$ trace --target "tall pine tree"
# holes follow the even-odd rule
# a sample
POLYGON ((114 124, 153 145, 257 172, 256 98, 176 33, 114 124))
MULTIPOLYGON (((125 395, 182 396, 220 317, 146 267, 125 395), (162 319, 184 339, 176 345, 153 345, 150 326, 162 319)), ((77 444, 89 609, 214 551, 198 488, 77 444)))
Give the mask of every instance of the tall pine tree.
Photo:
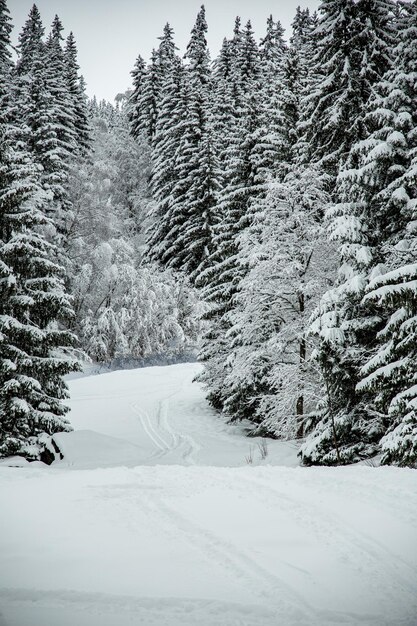
MULTIPOLYGON (((19 454, 31 459, 39 458, 44 448, 48 446, 48 437, 56 432, 71 429, 65 416, 69 408, 62 402, 67 396, 67 388, 62 376, 78 368, 77 363, 67 354, 74 342, 74 336, 59 327, 59 321, 72 315, 71 305, 63 289, 62 269, 51 260, 55 255, 52 245, 42 236, 42 229, 48 221, 43 208, 48 197, 39 185, 40 167, 34 163, 22 138, 21 128, 14 126, 10 95, 9 38, 10 31, 7 6, 3 2, 0 6, 0 93, 2 115, 0 121, 0 339, 0 456, 19 454)), ((40 32, 36 11, 32 11, 34 30, 40 32)), ((36 45, 31 50, 31 61, 36 64, 36 45)))

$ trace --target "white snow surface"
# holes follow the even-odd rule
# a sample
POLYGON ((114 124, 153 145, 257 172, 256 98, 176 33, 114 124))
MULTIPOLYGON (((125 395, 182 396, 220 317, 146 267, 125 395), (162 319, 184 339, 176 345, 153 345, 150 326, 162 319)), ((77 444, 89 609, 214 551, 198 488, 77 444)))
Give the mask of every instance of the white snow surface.
POLYGON ((15 458, 0 465, 0 626, 278 626, 417 626, 417 473, 413 470, 382 467, 297 468, 296 447, 291 443, 269 442, 267 459, 262 460, 256 440, 245 438, 242 426, 228 426, 207 406, 201 385, 191 382, 200 369, 195 363, 109 373, 70 381, 73 432, 55 437, 66 457, 49 467, 40 463, 26 464, 15 458))

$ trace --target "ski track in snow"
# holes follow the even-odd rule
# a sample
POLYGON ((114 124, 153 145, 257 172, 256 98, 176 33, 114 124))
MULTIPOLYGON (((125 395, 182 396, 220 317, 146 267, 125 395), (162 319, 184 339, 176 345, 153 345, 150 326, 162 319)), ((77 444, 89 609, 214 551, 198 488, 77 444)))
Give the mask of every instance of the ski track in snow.
POLYGON ((385 546, 373 539, 369 533, 365 533, 354 530, 351 525, 327 509, 323 512, 322 508, 309 499, 305 501, 293 498, 263 482, 246 478, 242 481, 248 486, 253 486, 252 495, 270 508, 276 506, 285 507, 292 517, 307 529, 311 526, 311 517, 313 512, 315 534, 318 539, 331 545, 333 551, 338 552, 340 556, 348 566, 353 568, 356 574, 361 574, 365 564, 367 576, 371 575, 377 587, 384 584, 394 603, 399 591, 404 591, 410 594, 410 601, 414 600, 416 587, 411 581, 417 580, 417 567, 405 561, 392 552, 385 546), (389 571, 382 571, 381 562, 390 563, 389 571), (400 570, 399 562, 404 567, 404 572, 400 570))
POLYGON ((151 513, 153 520, 160 524, 176 540, 181 540, 188 546, 192 546, 205 558, 221 566, 229 577, 239 580, 247 589, 248 593, 254 594, 265 602, 266 606, 275 608, 277 616, 283 616, 300 621, 302 618, 311 620, 311 606, 306 613, 304 599, 274 574, 266 570, 241 549, 237 548, 233 543, 224 541, 213 533, 195 524, 164 503, 160 498, 150 498, 146 496, 141 498, 141 505, 145 505, 151 513))
POLYGON ((147 411, 143 410, 135 403, 130 404, 132 410, 139 418, 142 426, 146 434, 158 449, 158 450, 149 457, 153 460, 176 450, 180 447, 184 448, 181 457, 188 464, 195 464, 193 456, 202 447, 189 435, 180 433, 173 430, 168 419, 170 404, 170 400, 184 391, 188 385, 192 385, 192 377, 184 379, 180 390, 176 390, 165 398, 158 402, 158 409, 156 415, 156 419, 152 419, 151 415, 147 411))
POLYGON ((0 468, 0 495, 3 511, 0 515, 0 555, 4 556, 0 577, 0 626, 270 626, 417 626, 417 473, 393 468, 296 468, 296 448, 292 443, 269 442, 266 463, 258 459, 255 441, 246 439, 241 428, 226 425, 205 403, 201 386, 191 383, 200 366, 184 364, 93 376, 71 381, 74 433, 60 436, 66 458, 51 467, 0 468), (255 466, 246 466, 245 457, 250 446, 255 447, 255 466))

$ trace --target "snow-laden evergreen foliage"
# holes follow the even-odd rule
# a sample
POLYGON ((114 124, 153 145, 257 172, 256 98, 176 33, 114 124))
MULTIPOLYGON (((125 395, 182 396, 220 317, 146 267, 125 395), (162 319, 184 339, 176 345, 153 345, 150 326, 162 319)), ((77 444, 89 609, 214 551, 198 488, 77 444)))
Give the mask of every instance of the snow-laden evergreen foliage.
POLYGON ((313 345, 308 334, 308 324, 311 313, 322 291, 330 283, 332 250, 326 239, 320 217, 322 208, 329 200, 318 170, 299 170, 298 174, 289 173, 282 183, 273 183, 266 197, 259 204, 253 225, 241 235, 241 251, 250 269, 241 282, 235 308, 231 317, 234 325, 231 334, 236 338, 229 361, 229 371, 223 385, 229 390, 225 407, 234 418, 247 417, 259 423, 258 432, 283 438, 299 436, 304 433, 309 412, 313 410, 317 401, 318 378, 317 365, 311 358, 313 345), (229 411, 236 405, 240 410, 229 411))
POLYGON ((75 365, 65 356, 77 332, 81 347, 95 360, 182 356, 195 348, 204 329, 200 354, 209 401, 232 419, 249 419, 260 433, 276 437, 302 437, 301 460, 306 465, 350 463, 380 454, 384 463, 417 465, 417 264, 417 45, 416 3, 387 0, 322 0, 318 15, 297 8, 291 33, 286 39, 280 22, 269 16, 265 34, 257 41, 250 21, 243 26, 238 16, 215 61, 210 61, 204 5, 198 13, 184 57, 180 56, 171 26, 167 23, 149 62, 140 54, 132 71, 133 89, 116 97, 117 105, 86 99, 73 33, 63 40, 63 27, 57 15, 46 37, 39 10, 34 5, 19 37, 17 63, 10 55, 10 20, 5 0, 0 0, 1 266, 0 402, 2 455, 17 452, 37 457, 43 436, 68 427, 61 401, 66 395, 61 375, 75 365), (65 266, 65 282, 74 299, 75 316, 63 289, 61 265, 65 266))
MULTIPOLYGON (((210 305, 207 315, 210 325, 203 342, 201 357, 205 362, 206 368, 201 378, 209 387, 209 398, 215 406, 220 407, 235 419, 246 417, 259 421, 253 410, 255 400, 247 401, 266 391, 262 382, 263 372, 254 373, 254 379, 238 373, 238 367, 234 366, 234 356, 245 332, 236 321, 234 313, 250 262, 251 251, 242 249, 242 233, 250 229, 266 195, 270 180, 284 178, 293 157, 293 145, 295 141, 294 125, 298 115, 298 72, 292 72, 281 26, 269 18, 267 24, 267 35, 261 43, 260 51, 256 55, 250 23, 242 32, 238 20, 235 25, 234 36, 229 45, 224 44, 223 53, 227 61, 226 52, 231 51, 230 70, 226 64, 219 64, 217 71, 225 72, 225 79, 220 75, 219 84, 224 84, 218 96, 224 101, 224 95, 229 92, 230 107, 219 106, 220 118, 229 137, 219 161, 223 164, 223 188, 219 196, 218 212, 221 216, 214 230, 214 251, 209 268, 202 277, 206 284, 203 294, 210 305), (284 94, 290 96, 284 107, 284 94)), ((242 353, 246 350, 242 344, 242 353)))
MULTIPOLYGON (((89 149, 89 132, 86 101, 83 91, 83 83, 78 75, 77 54, 74 38, 70 34, 64 51, 62 34, 63 27, 58 15, 54 19, 51 31, 45 43, 44 30, 38 8, 34 5, 19 37, 19 56, 16 68, 17 76, 14 89, 16 123, 20 126, 33 156, 34 161, 42 167, 41 184, 44 189, 50 192, 50 201, 46 209, 52 220, 50 227, 60 248, 66 244, 66 232, 72 217, 72 209, 68 194, 70 169, 81 158, 86 157, 89 149)), ((60 250, 61 261, 65 263, 64 253, 60 250)))
POLYGON ((359 390, 369 390, 374 396, 374 402, 390 419, 390 426, 382 441, 383 462, 394 462, 404 465, 416 464, 417 458, 417 198, 417 5, 413 3, 404 6, 401 21, 402 40, 397 49, 396 68, 391 71, 380 86, 370 114, 376 128, 371 136, 365 165, 373 170, 372 178, 378 180, 377 187, 378 196, 385 205, 378 227, 385 232, 379 255, 381 263, 377 265, 367 285, 363 303, 376 306, 383 311, 386 324, 378 333, 378 346, 362 368, 359 390))
POLYGON ((244 28, 237 17, 231 39, 226 38, 210 70, 205 35, 207 28, 203 7, 199 14, 183 64, 176 55, 171 32, 167 27, 159 51, 147 67, 139 58, 134 74, 132 129, 134 136, 144 133, 151 138, 155 210, 147 256, 165 266, 176 268, 191 276, 207 304, 206 325, 200 357, 206 367, 200 379, 207 385, 209 401, 234 419, 249 419, 257 424, 259 431, 281 437, 308 435, 300 455, 305 464, 340 464, 367 458, 384 450, 384 462, 415 463, 415 388, 414 315, 415 214, 414 185, 415 48, 413 44, 415 3, 396 4, 388 0, 322 0, 318 16, 298 7, 288 45, 280 23, 269 17, 265 36, 257 44, 249 21, 244 28), (207 203, 196 204, 196 190, 207 189, 207 203), (163 75, 162 83, 148 78, 163 75))
MULTIPOLYGON (((379 451, 382 437, 404 419, 412 425, 413 415, 406 407, 412 407, 415 370, 414 332, 415 300, 415 246, 413 242, 416 196, 416 174, 412 163, 416 148, 416 97, 415 10, 412 6, 408 7, 403 30, 403 40, 397 49, 394 66, 376 86, 363 122, 371 131, 367 139, 357 142, 353 147, 345 169, 339 175, 339 192, 343 201, 328 210, 332 238, 340 242, 341 264, 337 286, 324 296, 313 327, 322 340, 321 358, 331 403, 332 416, 328 415, 318 425, 312 442, 307 442, 303 452, 305 462, 348 462, 372 455, 379 451)), ((396 452, 390 436, 384 440, 388 445, 386 457, 406 464, 414 460, 412 434, 401 452, 396 452)))
POLYGON ((320 6, 320 17, 315 35, 315 49, 311 64, 312 75, 311 84, 305 95, 302 129, 303 162, 318 161, 327 172, 334 176, 354 143, 365 138, 366 131, 363 126, 364 107, 372 91, 372 87, 391 65, 390 51, 393 43, 392 30, 392 16, 393 4, 388 0, 323 0, 320 6))
POLYGON ((143 115, 142 111, 144 107, 141 101, 146 72, 146 63, 140 54, 136 61, 134 68, 131 73, 133 85, 129 98, 129 109, 128 116, 131 127, 131 133, 134 138, 138 137, 142 132, 146 133, 146 125, 143 121, 143 115))
POLYGON ((67 397, 67 388, 61 376, 77 368, 77 362, 66 355, 66 348, 73 345, 75 336, 59 327, 58 322, 72 317, 71 303, 64 292, 62 268, 51 262, 55 252, 36 228, 48 221, 43 212, 45 195, 38 183, 39 172, 15 137, 5 138, 3 129, 1 140, 2 146, 1 189, 0 193, 1 223, 0 259, 1 267, 0 364, 0 419, 1 425, 0 456, 16 454, 37 458, 42 448, 42 435, 70 429, 65 416, 69 408, 61 401, 67 397))
MULTIPOLYGON (((19 454, 36 460, 47 445, 48 435, 71 428, 65 416, 69 408, 62 401, 67 398, 67 388, 62 376, 78 368, 78 362, 72 358, 71 351, 75 337, 60 325, 73 316, 72 305, 63 287, 63 268, 54 263, 56 252, 51 244, 47 242, 42 233, 50 221, 46 214, 48 194, 42 187, 42 169, 30 156, 30 147, 25 142, 26 134, 12 122, 15 115, 12 87, 8 14, 6 4, 0 6, 1 53, 0 58, 0 104, 2 113, 0 123, 0 368, 0 456, 19 454)), ((40 27, 33 9, 34 26, 40 27)))
POLYGON ((64 67, 66 83, 66 87, 70 101, 69 109, 72 115, 72 125, 75 135, 74 151, 80 156, 84 157, 88 155, 91 147, 91 131, 88 117, 87 100, 83 78, 78 73, 79 67, 77 58, 78 54, 74 36, 71 31, 66 40, 64 52, 64 67))
MULTIPOLYGON (((264 189, 257 177, 259 160, 255 157, 256 142, 255 133, 260 124, 257 115, 257 93, 255 87, 259 72, 259 55, 250 22, 241 30, 240 21, 236 20, 233 39, 229 43, 231 51, 230 76, 214 78, 221 86, 220 98, 227 97, 230 104, 228 120, 222 104, 218 109, 223 119, 223 132, 227 134, 227 142, 223 144, 219 157, 223 173, 223 188, 219 196, 217 210, 220 218, 213 229, 213 251, 206 270, 201 275, 197 285, 204 284, 203 296, 209 304, 207 316, 210 326, 203 342, 201 357, 205 364, 205 371, 201 379, 210 387, 209 397, 214 406, 223 407, 228 395, 223 382, 232 339, 228 336, 231 326, 229 315, 233 308, 233 301, 238 289, 239 283, 245 272, 245 268, 240 262, 238 235, 248 225, 250 201, 256 191, 264 189)), ((221 65, 217 71, 222 71, 221 65)))
MULTIPOLYGON (((49 436, 57 432, 71 429, 66 417, 68 409, 64 401, 67 397, 67 389, 63 376, 79 367, 74 351, 75 337, 69 329, 73 322, 74 314, 70 297, 65 292, 64 283, 67 277, 58 259, 65 262, 65 253, 51 243, 59 230, 62 244, 66 220, 71 211, 68 193, 68 179, 72 154, 87 149, 86 141, 77 145, 75 117, 75 96, 66 73, 66 63, 61 44, 62 26, 58 17, 54 19, 51 33, 46 41, 39 11, 34 4, 19 37, 18 60, 14 69, 10 52, 10 22, 6 2, 0 4, 0 83, 1 97, 0 142, 1 158, 0 191, 0 263, 1 269, 0 378, 0 456, 19 454, 37 460, 50 447, 49 436)), ((87 119, 84 115, 83 133, 86 138, 87 119)), ((72 76, 72 88, 76 88, 78 79, 72 76)), ((51 460, 51 453, 42 458, 51 460)), ((80 102, 79 113, 84 111, 80 102)), ((71 57, 75 59, 75 47, 71 57)))
POLYGON ((161 85, 161 98, 154 139, 154 152, 152 181, 157 207, 155 223, 149 241, 149 258, 160 262, 163 266, 184 271, 193 280, 204 270, 211 252, 212 231, 215 220, 214 208, 216 204, 218 187, 218 168, 211 125, 210 98, 211 78, 206 38, 207 25, 203 6, 198 15, 185 56, 186 62, 185 68, 178 58, 173 57, 173 65, 161 85))

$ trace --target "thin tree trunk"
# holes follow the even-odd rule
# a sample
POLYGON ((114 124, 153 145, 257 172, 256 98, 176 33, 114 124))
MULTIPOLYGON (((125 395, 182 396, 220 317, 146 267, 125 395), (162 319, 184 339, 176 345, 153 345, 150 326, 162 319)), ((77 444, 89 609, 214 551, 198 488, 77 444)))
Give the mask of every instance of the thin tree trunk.
MULTIPOLYGON (((299 438, 303 437, 304 433, 304 422, 302 418, 304 414, 304 402, 303 385, 302 380, 299 385, 299 395, 296 404, 296 414, 299 418, 297 436, 299 438)), ((300 373, 304 372, 303 371, 306 358, 306 340, 303 333, 299 346, 299 359, 300 373)), ((304 294, 300 294, 298 300, 299 298, 299 310, 301 317, 305 310, 305 301, 304 294)))
POLYGON ((331 398, 331 394, 328 381, 327 374, 326 372, 325 376, 326 392, 327 393, 328 405, 331 420, 333 439, 334 445, 335 447, 337 460, 339 465, 341 465, 341 460, 338 443, 335 423, 333 407, 331 398))

